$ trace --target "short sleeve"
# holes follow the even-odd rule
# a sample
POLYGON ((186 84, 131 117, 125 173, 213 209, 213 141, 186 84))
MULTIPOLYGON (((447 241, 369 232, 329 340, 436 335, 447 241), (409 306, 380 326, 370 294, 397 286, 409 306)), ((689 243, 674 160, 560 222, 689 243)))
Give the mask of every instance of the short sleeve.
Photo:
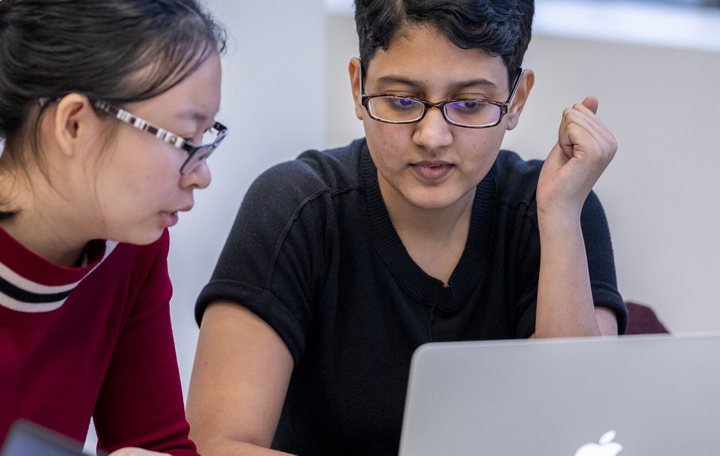
POLYGON ((330 218, 327 208, 332 205, 328 188, 310 166, 299 159, 275 166, 260 176, 249 189, 244 199, 211 279, 202 291, 196 303, 195 314, 199 325, 207 305, 215 301, 226 300, 242 305, 267 322, 283 340, 297 364, 304 354, 307 335, 313 323, 313 304, 325 281, 325 248, 328 222, 330 218))
POLYGON ((591 191, 584 205, 581 215, 581 222, 588 264, 593 299, 595 306, 605 307, 614 311, 617 317, 619 334, 624 334, 627 327, 627 310, 623 300, 618 290, 615 265, 611 239, 608 223, 602 206, 596 194, 591 191))

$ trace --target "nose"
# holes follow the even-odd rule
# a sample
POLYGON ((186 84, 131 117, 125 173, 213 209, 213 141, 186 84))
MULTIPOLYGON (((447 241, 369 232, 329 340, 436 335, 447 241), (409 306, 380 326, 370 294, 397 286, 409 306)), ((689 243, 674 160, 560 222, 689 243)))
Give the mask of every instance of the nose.
POLYGON ((415 125, 417 126, 413 136, 413 140, 416 144, 429 150, 433 150, 448 146, 452 143, 453 138, 450 124, 446 122, 441 109, 434 107, 428 109, 423 119, 415 125))
POLYGON ((207 188, 211 182, 211 173, 205 159, 203 159, 192 169, 181 176, 181 185, 184 187, 192 187, 200 189, 207 188))

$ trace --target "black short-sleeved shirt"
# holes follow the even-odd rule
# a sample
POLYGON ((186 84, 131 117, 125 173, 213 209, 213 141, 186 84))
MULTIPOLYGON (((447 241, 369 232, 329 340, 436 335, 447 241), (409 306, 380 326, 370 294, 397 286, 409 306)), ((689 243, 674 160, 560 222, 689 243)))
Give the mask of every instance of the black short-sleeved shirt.
MULTIPOLYGON (((213 275, 197 301, 196 317, 199 322, 207 305, 216 300, 229 300, 243 305, 270 324, 288 347, 296 363, 272 448, 299 455, 397 455, 410 360, 414 350, 425 342, 525 338, 534 332, 540 249, 535 192, 542 161, 524 161, 513 152, 501 151, 491 170, 477 187, 466 248, 446 287, 442 282, 427 275, 409 256, 390 220, 378 184, 377 171, 364 140, 358 140, 341 149, 304 152, 298 159, 273 167, 258 178, 249 189, 213 275)), ((598 198, 592 192, 583 207, 581 222, 587 251, 594 304, 610 308, 616 312, 621 333, 626 326, 626 310, 617 288, 611 241, 606 219, 598 198)))

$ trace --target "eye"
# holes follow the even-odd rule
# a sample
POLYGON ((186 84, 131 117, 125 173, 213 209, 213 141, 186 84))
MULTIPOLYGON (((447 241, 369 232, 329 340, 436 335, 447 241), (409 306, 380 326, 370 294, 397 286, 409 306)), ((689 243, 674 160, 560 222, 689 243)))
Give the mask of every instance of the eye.
POLYGON ((210 138, 211 134, 210 133, 210 129, 208 129, 201 133, 203 134, 183 138, 186 142, 192 145, 198 145, 203 144, 206 138, 210 138))
POLYGON ((392 97, 382 98, 388 106, 396 110, 411 110, 415 108, 418 102, 414 100, 409 98, 392 97))
POLYGON ((465 100, 463 101, 458 101, 453 103, 449 106, 452 110, 468 114, 482 112, 489 104, 482 101, 476 100, 465 100))

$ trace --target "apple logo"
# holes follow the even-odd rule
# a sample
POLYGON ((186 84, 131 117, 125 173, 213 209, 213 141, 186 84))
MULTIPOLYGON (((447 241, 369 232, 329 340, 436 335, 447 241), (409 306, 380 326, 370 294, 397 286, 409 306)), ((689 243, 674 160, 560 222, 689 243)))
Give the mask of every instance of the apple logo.
POLYGON ((616 435, 616 431, 612 430, 603 435, 599 440, 599 444, 593 443, 588 443, 579 448, 575 454, 575 456, 615 456, 624 448, 621 444, 613 441, 616 435))

